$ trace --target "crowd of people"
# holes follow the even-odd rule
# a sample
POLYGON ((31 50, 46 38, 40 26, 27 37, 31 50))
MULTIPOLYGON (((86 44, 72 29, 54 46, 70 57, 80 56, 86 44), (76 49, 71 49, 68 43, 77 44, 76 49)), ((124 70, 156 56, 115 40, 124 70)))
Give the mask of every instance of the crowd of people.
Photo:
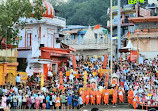
MULTIPOLYGON (((103 68, 104 56, 100 58, 88 57, 84 58, 83 56, 76 55, 76 69, 73 68, 73 62, 71 58, 67 63, 60 64, 59 70, 57 74, 53 73, 53 75, 44 81, 44 85, 42 88, 40 84, 41 79, 39 74, 28 77, 27 85, 20 83, 20 78, 18 75, 16 86, 8 83, 4 86, 0 86, 0 91, 3 95, 1 101, 1 107, 8 107, 16 109, 26 109, 24 108, 33 109, 63 109, 67 108, 72 109, 72 108, 76 109, 81 108, 86 105, 99 105, 101 104, 108 105, 112 103, 114 105, 120 104, 126 102, 130 105, 133 105, 134 108, 138 108, 139 105, 146 104, 150 106, 158 106, 158 57, 152 60, 145 59, 143 64, 139 64, 133 63, 128 60, 118 60, 114 59, 113 63, 113 73, 115 73, 114 81, 113 83, 112 74, 109 74, 110 71, 103 73, 99 70, 103 68)), ((109 69, 108 64, 106 69, 109 69)))

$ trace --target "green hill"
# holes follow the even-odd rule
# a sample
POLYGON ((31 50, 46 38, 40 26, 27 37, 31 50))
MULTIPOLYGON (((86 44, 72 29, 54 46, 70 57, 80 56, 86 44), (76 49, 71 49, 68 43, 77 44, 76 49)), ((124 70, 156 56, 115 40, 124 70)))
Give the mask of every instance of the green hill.
MULTIPOLYGON (((58 16, 63 17, 67 19, 67 24, 76 25, 92 25, 101 24, 105 26, 106 26, 106 22, 109 18, 107 14, 107 10, 110 6, 110 0, 68 0, 68 2, 64 3, 61 2, 57 4, 58 5, 53 4, 56 11, 57 11, 56 14, 58 16)), ((117 5, 117 0, 113 0, 113 5, 117 5)), ((122 4, 126 4, 126 1, 128 0, 121 0, 122 4)), ((59 1, 57 0, 56 1, 56 2, 53 1, 55 0, 52 0, 52 3, 56 3, 59 1)))

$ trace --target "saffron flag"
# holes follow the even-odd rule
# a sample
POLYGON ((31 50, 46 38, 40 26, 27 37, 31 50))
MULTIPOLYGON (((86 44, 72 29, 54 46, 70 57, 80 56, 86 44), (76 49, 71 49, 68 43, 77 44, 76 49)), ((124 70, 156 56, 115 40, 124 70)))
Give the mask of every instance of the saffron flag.
POLYGON ((95 26, 94 29, 95 30, 100 28, 100 24, 99 24, 95 26))

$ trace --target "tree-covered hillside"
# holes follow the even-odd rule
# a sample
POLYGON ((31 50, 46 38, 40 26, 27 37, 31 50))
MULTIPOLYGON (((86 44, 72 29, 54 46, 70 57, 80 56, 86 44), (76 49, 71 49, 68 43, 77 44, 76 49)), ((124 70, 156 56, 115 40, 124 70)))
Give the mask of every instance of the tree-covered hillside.
MULTIPOLYGON (((109 18, 107 14, 107 10, 110 6, 110 0, 68 0, 68 2, 63 2, 60 0, 52 0, 52 2, 56 11, 57 11, 56 14, 58 16, 63 17, 67 19, 67 24, 84 25, 92 25, 101 24, 105 26, 106 26, 106 22, 109 18)), ((126 1, 128 0, 121 0, 122 4, 126 4, 127 3, 126 1)), ((113 0, 113 5, 117 5, 117 0, 113 0)))

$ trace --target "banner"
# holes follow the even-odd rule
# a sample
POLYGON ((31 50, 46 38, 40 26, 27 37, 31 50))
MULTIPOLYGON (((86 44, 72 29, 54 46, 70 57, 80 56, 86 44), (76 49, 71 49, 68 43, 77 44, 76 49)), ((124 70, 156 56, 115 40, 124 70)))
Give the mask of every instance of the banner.
POLYGON ((26 83, 27 82, 27 78, 28 76, 26 72, 17 72, 18 75, 19 73, 20 78, 22 83, 26 83))
POLYGON ((137 2, 144 3, 144 0, 128 0, 128 4, 136 4, 137 2))
POLYGON ((136 62, 137 58, 137 51, 130 51, 130 61, 132 62, 136 62))

